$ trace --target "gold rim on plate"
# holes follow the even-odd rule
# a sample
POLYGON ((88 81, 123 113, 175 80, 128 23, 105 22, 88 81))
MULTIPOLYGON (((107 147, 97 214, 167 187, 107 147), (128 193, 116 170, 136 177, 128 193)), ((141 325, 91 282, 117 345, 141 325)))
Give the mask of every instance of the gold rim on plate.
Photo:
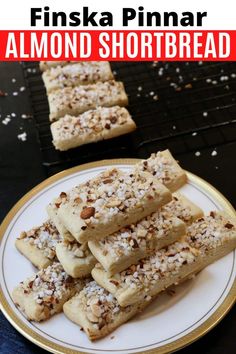
MULTIPOLYGON (((236 280, 235 280, 227 296, 223 302, 211 316, 201 325, 183 337, 163 346, 149 350, 140 352, 142 354, 149 354, 154 353, 158 354, 171 353, 188 345, 200 338, 208 332, 221 321, 231 308, 235 302, 236 298, 236 280)), ((52 176, 36 186, 17 202, 4 219, 0 227, 0 238, 1 240, 9 224, 16 214, 24 205, 28 201, 46 187, 63 178, 74 173, 101 166, 116 165, 131 165, 137 163, 140 159, 113 159, 111 160, 104 160, 85 164, 68 169, 52 176)), ((48 340, 35 332, 20 320, 9 305, 1 289, 0 290, 0 308, 5 316, 15 329, 32 342, 44 349, 57 354, 84 354, 84 352, 67 348, 48 340)), ((216 189, 209 183, 197 176, 187 171, 188 179, 196 184, 212 196, 231 217, 236 218, 236 212, 228 200, 216 189)))

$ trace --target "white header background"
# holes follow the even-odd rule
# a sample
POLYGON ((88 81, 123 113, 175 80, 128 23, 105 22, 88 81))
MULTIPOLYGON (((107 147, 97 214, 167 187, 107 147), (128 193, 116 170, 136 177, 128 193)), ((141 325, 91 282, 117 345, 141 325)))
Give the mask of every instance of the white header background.
MULTIPOLYGON (((126 30, 146 29, 150 30, 171 29, 178 29, 187 30, 196 29, 201 30, 205 29, 214 30, 236 30, 236 0, 230 0, 217 1, 211 0, 161 0, 157 1, 153 0, 25 0, 21 1, 17 0, 0 0, 0 30, 25 30, 29 29, 34 30, 50 30, 48 29, 78 30, 87 29, 102 30, 122 29, 122 9, 130 7, 138 11, 138 6, 143 6, 145 11, 157 12, 172 11, 177 12, 181 17, 181 13, 185 11, 189 11, 194 13, 198 11, 201 12, 207 11, 208 15, 206 18, 203 18, 203 26, 199 27, 138 27, 136 19, 130 22, 129 27, 123 27, 126 30), (80 26, 76 27, 43 27, 43 21, 39 21, 36 27, 30 27, 30 8, 42 7, 49 6, 51 11, 62 11, 68 14, 71 12, 82 12, 83 7, 88 6, 90 11, 95 11, 99 12, 108 11, 113 14, 113 27, 95 27, 91 26, 87 27, 80 26)), ((100 18, 97 15, 97 20, 100 18)))

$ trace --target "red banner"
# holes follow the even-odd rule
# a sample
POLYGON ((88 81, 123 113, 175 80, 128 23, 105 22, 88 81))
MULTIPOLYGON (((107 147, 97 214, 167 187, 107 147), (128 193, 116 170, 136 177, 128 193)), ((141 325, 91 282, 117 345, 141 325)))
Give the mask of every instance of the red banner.
POLYGON ((20 60, 24 61, 37 60, 108 60, 112 61, 119 60, 133 61, 156 60, 187 61, 185 60, 222 61, 236 61, 236 31, 148 31, 125 31, 121 30, 107 31, 93 31, 0 31, 0 60, 5 61, 15 61, 20 60))

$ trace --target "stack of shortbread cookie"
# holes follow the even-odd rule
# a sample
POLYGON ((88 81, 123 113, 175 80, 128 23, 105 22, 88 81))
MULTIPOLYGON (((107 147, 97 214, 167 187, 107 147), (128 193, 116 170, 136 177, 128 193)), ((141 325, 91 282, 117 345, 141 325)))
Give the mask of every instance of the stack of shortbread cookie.
POLYGON ((165 150, 157 153, 135 165, 128 173, 115 168, 109 169, 88 181, 60 193, 47 207, 49 219, 41 225, 21 234, 16 241, 16 248, 39 269, 38 273, 20 283, 14 290, 12 296, 15 303, 25 314, 29 320, 39 321, 48 319, 56 313, 63 311, 70 320, 82 327, 91 340, 99 339, 111 332, 143 309, 162 291, 172 285, 184 281, 211 263, 233 250, 236 246, 236 223, 222 213, 213 211, 205 216, 200 208, 178 192, 177 190, 187 182, 186 174, 174 159, 169 151, 165 150))
POLYGON ((50 112, 51 130, 53 138, 53 143, 56 149, 63 151, 80 146, 81 145, 115 137, 128 133, 136 129, 136 126, 127 109, 123 107, 128 106, 128 99, 122 82, 115 81, 109 62, 105 61, 79 62, 66 62, 40 62, 40 68, 43 72, 42 76, 45 86, 47 92, 50 112))

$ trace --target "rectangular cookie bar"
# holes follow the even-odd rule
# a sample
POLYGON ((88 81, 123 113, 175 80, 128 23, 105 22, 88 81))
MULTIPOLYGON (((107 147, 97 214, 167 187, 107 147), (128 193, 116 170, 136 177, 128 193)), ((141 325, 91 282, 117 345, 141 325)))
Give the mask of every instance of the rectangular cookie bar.
POLYGON ((128 103, 128 99, 122 82, 117 82, 112 80, 105 82, 98 82, 94 84, 85 85, 73 88, 69 87, 62 89, 54 91, 48 94, 48 98, 50 113, 50 121, 54 121, 59 119, 67 114, 72 115, 78 115, 86 111, 97 108, 99 106, 105 107, 109 107, 117 105, 122 106, 126 106, 128 103))
POLYGON ((90 340, 96 340, 105 336, 127 321, 150 303, 150 300, 141 303, 126 307, 121 307, 112 295, 93 281, 87 284, 82 291, 65 303, 63 307, 64 314, 72 321, 82 327, 90 340))
POLYGON ((147 160, 142 161, 136 165, 136 168, 140 170, 149 172, 151 173, 172 192, 174 192, 181 187, 187 182, 187 176, 185 171, 180 167, 178 163, 173 157, 169 150, 163 150, 165 151, 160 151, 151 155, 147 160))
MULTIPOLYGON (((84 192, 86 189, 86 184, 76 186, 67 192, 61 192, 59 196, 52 201, 47 207, 47 212, 51 220, 53 220, 53 221, 57 228, 59 232, 62 236, 64 240, 71 242, 75 241, 75 239, 72 234, 68 231, 62 222, 58 214, 59 208, 64 204, 68 204, 70 200, 74 200, 78 198, 80 198, 81 195, 84 196, 84 192)), ((118 169, 113 169, 113 173, 111 174, 107 173, 107 170, 103 173, 101 173, 101 179, 107 180, 109 176, 110 181, 114 181, 121 175, 121 171, 116 170, 118 169)), ((95 184, 96 182, 97 177, 91 180, 89 184, 93 186, 93 180, 95 184)))
POLYGON ((228 218, 219 213, 214 212, 199 219, 188 228, 187 236, 184 241, 175 243, 154 253, 151 257, 140 261, 137 265, 133 265, 124 271, 111 277, 101 268, 96 268, 92 271, 92 275, 99 285, 102 286, 115 296, 121 306, 127 306, 134 303, 142 301, 147 296, 155 296, 161 291, 173 284, 177 283, 183 278, 192 273, 196 273, 209 264, 222 257, 231 251, 236 247, 236 228, 228 218))
POLYGON ((66 272, 66 273, 74 278, 80 278, 88 276, 91 272, 97 262, 96 260, 90 251, 87 244, 82 245, 76 242, 61 241, 63 242, 58 243, 56 247, 56 254, 59 261, 66 272))
POLYGON ((51 131, 53 139, 53 143, 56 149, 63 151, 86 144, 103 140, 110 139, 133 131, 137 128, 135 124, 126 108, 115 106, 113 107, 99 107, 94 110, 87 111, 78 116, 73 116, 67 115, 55 122, 51 124, 51 131))
MULTIPOLYGON (((71 242, 75 241, 75 239, 72 234, 68 231, 62 222, 58 214, 59 208, 64 204, 68 204, 71 199, 81 198, 79 197, 84 194, 84 190, 82 190, 86 187, 82 184, 74 187, 66 192, 61 192, 59 196, 57 198, 53 199, 51 203, 47 206, 47 212, 49 216, 53 221, 64 240, 71 242)), ((109 177, 114 180, 120 175, 120 171, 116 170, 114 170, 112 176, 109 177)), ((104 174, 104 179, 107 179, 107 173, 106 171, 100 175, 103 176, 104 174)), ((90 182, 91 186, 92 185, 94 179, 93 178, 90 182)), ((96 177, 95 180, 96 182, 96 177)))
POLYGON ((173 198, 171 202, 163 206, 160 210, 140 221, 135 225, 129 226, 99 241, 93 240, 88 243, 90 249, 94 255, 108 273, 110 275, 120 272, 141 259, 146 257, 150 252, 168 245, 176 241, 185 234, 186 230, 185 224, 189 225, 194 221, 203 215, 203 211, 197 206, 179 193, 174 193, 173 198))
POLYGON ((41 71, 43 72, 47 70, 52 68, 56 68, 58 66, 64 66, 69 64, 76 63, 76 61, 40 61, 39 66, 41 71))
POLYGON ((48 93, 55 90, 60 89, 67 87, 73 87, 95 83, 99 81, 103 81, 101 82, 112 80, 114 79, 109 62, 105 61, 93 61, 91 62, 80 62, 69 65, 63 66, 58 66, 49 70, 47 70, 42 74, 42 78, 45 86, 48 93))
POLYGON ((63 269, 60 263, 53 263, 53 264, 35 274, 31 277, 22 282, 13 290, 12 297, 14 302, 26 316, 30 320, 37 321, 37 322, 48 319, 56 313, 61 312, 64 303, 78 291, 82 289, 85 284, 83 280, 73 280, 63 269))
POLYGON ((56 257, 56 251, 55 253, 56 244, 61 241, 61 237, 57 229, 51 220, 49 220, 39 226, 32 229, 26 232, 22 232, 16 240, 15 245, 18 250, 35 266, 40 269, 44 268, 51 264, 55 261, 56 257))
POLYGON ((141 259, 146 257, 155 250, 159 249, 173 243, 186 233, 186 226, 184 222, 178 218, 160 210, 156 212, 135 224, 130 225, 109 236, 102 240, 96 241, 89 241, 88 244, 91 251, 98 261, 108 273, 110 275, 123 271, 131 265, 136 263, 141 259))
POLYGON ((123 227, 132 223, 135 223, 156 210, 170 201, 172 197, 168 189, 160 183, 149 173, 134 171, 126 173, 114 168, 103 173, 83 184, 74 189, 74 196, 69 198, 68 201, 63 203, 58 210, 58 214, 62 222, 65 226, 79 243, 84 243, 90 240, 101 239, 117 231, 123 227))
MULTIPOLYGON (((144 310, 156 297, 146 296, 144 301, 130 305, 126 307, 121 307, 113 295, 103 288, 98 285, 95 281, 92 281, 87 283, 83 290, 75 295, 68 301, 64 304, 63 309, 65 315, 73 322, 81 327, 91 341, 100 339, 107 335, 136 315, 138 313, 144 310)), ((182 283, 196 275, 194 273, 185 278, 181 279, 181 283, 182 283)))

